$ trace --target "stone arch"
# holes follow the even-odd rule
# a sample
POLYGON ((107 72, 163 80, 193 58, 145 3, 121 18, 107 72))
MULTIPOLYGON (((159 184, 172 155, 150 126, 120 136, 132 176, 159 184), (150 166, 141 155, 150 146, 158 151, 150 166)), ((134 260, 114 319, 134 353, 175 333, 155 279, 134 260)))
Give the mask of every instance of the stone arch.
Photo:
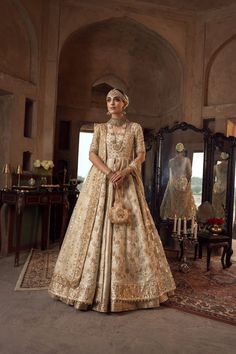
POLYGON ((182 105, 183 93, 183 69, 181 61, 174 48, 163 38, 157 33, 149 29, 141 23, 127 17, 119 17, 97 22, 81 28, 71 34, 64 42, 61 48, 59 66, 58 104, 64 106, 68 105, 74 107, 78 104, 80 108, 88 106, 90 100, 89 93, 89 87, 101 77, 109 77, 109 75, 121 77, 129 92, 134 98, 130 107, 134 114, 138 113, 143 115, 160 116, 166 112, 173 111, 182 105), (74 99, 70 99, 78 89, 79 83, 87 93, 87 98, 83 92, 74 99), (109 50, 108 40, 113 38, 116 42, 120 38, 117 52, 115 53, 111 42, 109 50), (95 64, 92 62, 93 58, 100 64, 101 70, 93 71, 95 64), (148 103, 142 112, 142 98, 146 95, 148 103), (98 43, 103 51, 103 57, 101 60, 101 52, 97 58, 98 49, 98 43), (78 67, 83 68, 80 75, 74 75, 78 67), (118 59, 114 69, 114 62, 118 59), (123 67, 121 69, 121 63, 123 59, 123 67), (110 56, 110 62, 106 59, 110 56), (89 73, 86 78, 85 72, 89 73), (132 36, 132 40, 128 39, 132 36), (125 56, 125 64, 123 58, 125 56))
POLYGON ((220 45, 215 51, 212 55, 207 65, 205 73, 204 103, 205 107, 206 106, 214 104, 219 104, 236 103, 236 94, 231 95, 231 93, 235 92, 236 86, 232 87, 232 83, 236 81, 236 67, 232 61, 232 57, 236 56, 236 35, 233 35, 220 45), (233 73, 235 79, 231 81, 232 77, 233 73), (234 50, 235 56, 230 51, 234 50), (229 102, 233 100, 235 102, 229 102), (220 85, 217 84, 219 81, 220 85), (229 51, 229 53, 226 52, 229 51))
POLYGON ((36 83, 38 79, 38 55, 39 57, 38 48, 38 41, 35 28, 31 19, 28 13, 25 8, 22 4, 20 0, 11 0, 16 7, 17 7, 19 14, 20 14, 23 21, 27 30, 28 35, 30 43, 31 52, 30 61, 30 77, 32 82, 36 83))
POLYGON ((24 80, 36 83, 38 76, 38 42, 34 26, 26 10, 20 0, 14 0, 4 1, 1 2, 2 17, 1 25, 3 26, 2 31, 1 43, 4 55, 0 59, 0 70, 6 73, 24 80), (9 11, 11 14, 10 19, 8 15, 9 11), (3 16, 6 11, 6 17, 3 16))

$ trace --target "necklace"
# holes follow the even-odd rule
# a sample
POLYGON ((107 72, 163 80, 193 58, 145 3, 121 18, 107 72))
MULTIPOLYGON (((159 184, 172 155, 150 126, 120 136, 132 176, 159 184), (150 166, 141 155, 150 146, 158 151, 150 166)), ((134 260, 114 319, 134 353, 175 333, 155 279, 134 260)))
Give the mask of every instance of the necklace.
POLYGON ((120 126, 124 125, 127 121, 127 119, 123 117, 121 118, 111 118, 107 123, 112 125, 113 126, 120 126))
POLYGON ((112 133, 111 133, 113 137, 111 140, 112 145, 114 150, 117 152, 121 152, 123 150, 125 138, 126 138, 127 127, 127 123, 124 129, 124 133, 123 134, 115 133, 112 125, 111 124, 112 133), (122 136, 124 138, 122 139, 118 139, 117 135, 118 136, 122 136))

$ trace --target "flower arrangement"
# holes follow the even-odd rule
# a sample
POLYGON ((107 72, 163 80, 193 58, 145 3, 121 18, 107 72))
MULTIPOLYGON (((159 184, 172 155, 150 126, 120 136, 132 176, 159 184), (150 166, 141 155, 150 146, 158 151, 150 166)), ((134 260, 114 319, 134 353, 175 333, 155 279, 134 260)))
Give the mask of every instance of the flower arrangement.
POLYGON ((224 219, 222 218, 209 218, 208 220, 208 224, 213 225, 220 225, 224 224, 224 219))
POLYGON ((42 160, 36 159, 38 160, 34 160, 33 165, 33 167, 38 169, 42 168, 46 171, 48 171, 54 167, 54 164, 52 160, 42 160))
POLYGON ((38 184, 41 185, 51 184, 52 182, 52 169, 54 166, 54 164, 52 160, 42 160, 36 159, 38 160, 34 160, 33 165, 35 173, 35 174, 39 176, 38 184))

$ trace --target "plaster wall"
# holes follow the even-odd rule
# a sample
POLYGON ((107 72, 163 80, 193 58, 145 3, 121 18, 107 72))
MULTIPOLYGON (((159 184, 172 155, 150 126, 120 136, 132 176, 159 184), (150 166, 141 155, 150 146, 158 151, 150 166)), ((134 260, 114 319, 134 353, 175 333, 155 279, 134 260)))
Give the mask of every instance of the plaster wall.
POLYGON ((116 77, 126 84, 131 100, 130 115, 144 126, 157 129, 164 125, 171 124, 176 121, 186 121, 202 128, 202 118, 216 118, 215 130, 225 132, 227 119, 236 117, 235 75, 236 69, 234 61, 236 49, 235 41, 236 29, 236 5, 216 10, 195 11, 159 6, 153 2, 119 1, 49 0, 2 0, 0 15, 1 36, 0 55, 0 89, 10 92, 14 97, 10 124, 12 141, 17 141, 17 149, 6 146, 10 162, 14 165, 21 163, 23 151, 31 151, 32 158, 51 159, 56 151, 56 158, 63 158, 72 161, 76 171, 77 155, 77 141, 72 143, 69 151, 58 151, 57 142, 56 122, 62 119, 71 121, 71 140, 77 139, 79 127, 85 122, 105 120, 105 109, 91 107, 91 87, 97 80, 108 75, 116 77), (24 122, 24 104, 27 97, 35 101, 34 124, 34 136, 30 139, 22 137, 22 129, 24 122), (124 24, 123 31, 118 32, 119 24, 124 24))

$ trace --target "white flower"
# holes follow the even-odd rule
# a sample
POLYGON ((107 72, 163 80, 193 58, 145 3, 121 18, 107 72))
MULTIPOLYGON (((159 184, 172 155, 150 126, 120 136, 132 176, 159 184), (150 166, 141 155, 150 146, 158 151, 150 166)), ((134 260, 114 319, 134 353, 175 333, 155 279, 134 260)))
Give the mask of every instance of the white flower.
POLYGON ((50 168, 48 160, 44 160, 41 162, 41 166, 46 170, 48 170, 50 168))
POLYGON ((37 168, 43 167, 44 169, 48 171, 48 170, 53 168, 54 166, 54 164, 52 160, 35 160, 33 164, 34 167, 37 168))
POLYGON ((54 164, 52 160, 48 160, 49 168, 53 168, 54 166, 54 164))
POLYGON ((38 160, 34 160, 33 165, 36 169, 37 168, 41 166, 41 161, 37 159, 38 160))

